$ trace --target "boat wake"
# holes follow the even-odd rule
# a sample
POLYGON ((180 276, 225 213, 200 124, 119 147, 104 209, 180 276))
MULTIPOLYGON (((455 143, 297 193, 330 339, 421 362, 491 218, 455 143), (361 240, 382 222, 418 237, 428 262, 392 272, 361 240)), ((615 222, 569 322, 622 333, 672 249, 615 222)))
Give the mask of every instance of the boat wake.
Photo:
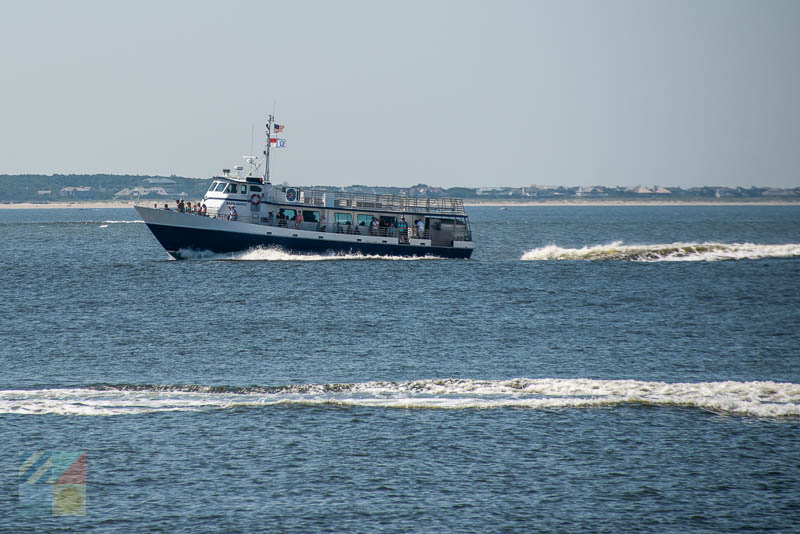
POLYGON ((511 408, 534 409, 582 408, 636 404, 660 406, 686 406, 716 413, 760 417, 800 417, 800 384, 773 382, 722 382, 672 383, 625 380, 561 379, 534 379, 519 378, 508 380, 435 379, 400 382, 378 382, 294 385, 245 388, 191 385, 94 385, 89 387, 27 390, 0 390, 0 414, 43 414, 105 416, 175 411, 207 411, 240 407, 259 408, 278 405, 309 405, 354 406, 403 409, 485 409, 511 408))
POLYGON ((521 261, 576 260, 588 261, 607 260, 645 262, 710 261, 774 258, 793 258, 800 257, 800 244, 795 243, 778 245, 770 244, 736 243, 731 244, 710 242, 700 243, 681 243, 642 245, 625 245, 620 241, 604 245, 598 245, 579 248, 564 248, 554 245, 529 250, 522 255, 521 261))
POLYGON ((440 260, 441 258, 434 256, 426 256, 410 257, 383 255, 368 255, 353 253, 307 254, 292 252, 276 247, 259 247, 242 252, 227 254, 221 254, 205 251, 182 249, 179 252, 181 259, 198 260, 237 261, 328 261, 353 260, 413 261, 426 260, 440 260))

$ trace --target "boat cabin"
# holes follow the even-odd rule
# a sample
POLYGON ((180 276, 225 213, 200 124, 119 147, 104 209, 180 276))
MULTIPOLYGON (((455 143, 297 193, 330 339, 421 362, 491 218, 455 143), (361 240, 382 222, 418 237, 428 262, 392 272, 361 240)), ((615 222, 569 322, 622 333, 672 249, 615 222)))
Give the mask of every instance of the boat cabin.
POLYGON ((453 246, 454 242, 471 242, 471 232, 462 200, 457 198, 422 198, 393 195, 350 193, 301 187, 279 186, 266 183, 259 177, 230 176, 225 171, 222 176, 215 176, 203 199, 210 217, 229 220, 235 206, 236 220, 240 222, 315 232, 344 234, 356 236, 396 238, 400 244, 421 241, 420 246, 453 246))

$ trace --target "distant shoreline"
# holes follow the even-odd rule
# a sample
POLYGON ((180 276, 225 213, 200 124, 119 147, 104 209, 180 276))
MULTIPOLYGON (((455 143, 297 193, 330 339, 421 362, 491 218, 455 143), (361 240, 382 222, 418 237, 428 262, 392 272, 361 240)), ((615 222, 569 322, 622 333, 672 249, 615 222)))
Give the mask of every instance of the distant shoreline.
MULTIPOLYGON (((495 199, 482 201, 470 199, 463 202, 466 207, 507 207, 568 206, 680 206, 686 205, 701 206, 745 206, 749 205, 770 206, 779 206, 800 205, 800 200, 756 199, 752 200, 734 199, 700 200, 629 199, 553 199, 529 201, 499 200, 495 199)), ((31 202, 9 203, 0 203, 0 210, 17 209, 95 209, 134 208, 134 201, 84 201, 82 202, 53 202, 39 203, 31 202)), ((164 200, 152 202, 163 208, 164 200)), ((142 205, 149 205, 143 201, 142 205)))
MULTIPOLYGON (((31 202, 9 203, 0 203, 0 210, 5 209, 95 209, 118 208, 134 208, 134 202, 111 201, 85 201, 83 202, 53 202, 37 203, 31 202)), ((164 202, 162 201, 159 206, 163 207, 164 202)))
POLYGON ((749 200, 743 199, 688 200, 642 199, 589 199, 576 198, 572 199, 551 199, 531 201, 497 200, 496 199, 483 201, 470 199, 463 202, 466 207, 477 207, 481 206, 494 207, 518 207, 541 206, 675 206, 685 205, 708 206, 717 206, 776 205, 774 206, 800 205, 800 200, 758 199, 749 200))

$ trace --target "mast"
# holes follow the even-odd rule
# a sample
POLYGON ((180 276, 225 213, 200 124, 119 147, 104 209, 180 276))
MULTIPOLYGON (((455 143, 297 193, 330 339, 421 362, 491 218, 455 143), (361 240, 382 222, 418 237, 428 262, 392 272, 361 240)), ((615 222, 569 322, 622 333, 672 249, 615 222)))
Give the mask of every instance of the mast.
POLYGON ((265 158, 265 165, 264 182, 269 185, 270 181, 270 158, 271 136, 272 126, 274 122, 274 116, 270 113, 268 120, 268 122, 266 126, 267 130, 267 144, 266 148, 264 152, 265 158))

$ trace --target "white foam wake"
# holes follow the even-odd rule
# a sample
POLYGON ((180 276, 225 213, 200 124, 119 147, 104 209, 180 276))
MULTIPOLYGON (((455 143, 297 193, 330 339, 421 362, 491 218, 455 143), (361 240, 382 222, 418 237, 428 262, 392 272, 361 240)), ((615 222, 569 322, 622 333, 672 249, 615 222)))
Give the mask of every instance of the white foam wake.
POLYGON ((785 244, 721 243, 710 242, 700 243, 682 243, 639 245, 625 245, 620 240, 609 244, 590 246, 579 248, 565 248, 553 245, 532 249, 522 255, 521 260, 526 261, 561 260, 581 260, 585 261, 608 260, 650 262, 673 261, 711 261, 774 258, 789 258, 800 257, 800 244, 795 243, 785 244))
POLYGON ((349 261, 358 260, 409 261, 430 260, 438 260, 442 258, 431 256, 412 257, 381 255, 368 255, 353 253, 308 254, 289 252, 277 247, 257 247, 243 252, 230 254, 219 254, 208 251, 184 249, 179 250, 182 259, 205 260, 238 261, 334 261, 345 260, 349 261))
POLYGON ((800 384, 771 382, 716 382, 682 383, 649 382, 630 380, 554 379, 518 379, 508 380, 441 379, 400 382, 372 382, 345 384, 318 384, 241 388, 175 385, 125 385, 33 390, 0 390, 0 414, 119 415, 171 411, 197 411, 223 409, 240 406, 261 407, 279 404, 358 406, 390 408, 465 409, 508 408, 547 409, 642 404, 662 406, 687 406, 714 412, 759 417, 800 417, 800 384))

